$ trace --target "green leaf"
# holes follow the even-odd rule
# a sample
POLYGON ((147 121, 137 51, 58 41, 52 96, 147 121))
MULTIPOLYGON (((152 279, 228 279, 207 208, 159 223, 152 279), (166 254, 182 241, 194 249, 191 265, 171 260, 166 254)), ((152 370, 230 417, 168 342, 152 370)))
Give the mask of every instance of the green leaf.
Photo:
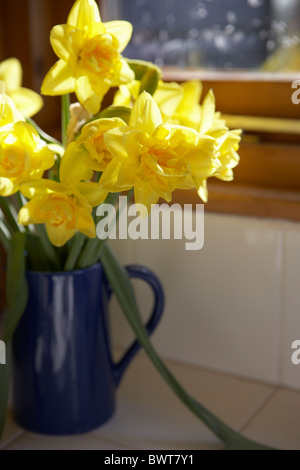
POLYGON ((8 254, 6 280, 6 292, 7 310, 4 328, 4 340, 7 344, 11 339, 13 334, 25 309, 28 297, 28 292, 25 274, 25 254, 26 234, 24 233, 16 232, 12 237, 8 254))
POLYGON ((228 426, 186 392, 183 387, 165 365, 156 352, 150 341, 146 330, 141 319, 129 277, 126 271, 116 258, 107 244, 102 247, 101 260, 107 277, 126 318, 133 330, 137 338, 143 347, 153 364, 166 382, 177 396, 200 420, 204 422, 211 431, 225 444, 228 449, 235 450, 271 450, 270 448, 247 439, 228 426))
POLYGON ((6 345, 6 365, 0 365, 0 440, 3 433, 7 415, 7 411, 8 397, 10 381, 12 356, 11 355, 11 342, 6 345))
POLYGON ((82 252, 84 244, 86 240, 86 238, 83 234, 79 233, 77 233, 70 242, 71 249, 70 249, 64 268, 65 271, 70 271, 74 269, 75 269, 76 263, 81 252, 82 252))
POLYGON ((27 265, 28 269, 41 272, 47 272, 51 271, 52 267, 46 255, 45 251, 42 246, 40 238, 35 234, 31 233, 27 233, 26 236, 27 265))
POLYGON ((153 64, 154 63, 138 60, 133 60, 127 59, 128 64, 135 74, 135 79, 141 81, 140 92, 141 93, 145 91, 153 95, 158 85, 158 83, 162 75, 161 69, 153 64))
POLYGON ((45 254, 48 260, 50 268, 50 271, 61 271, 60 261, 59 257, 55 248, 51 243, 48 237, 44 224, 36 224, 35 228, 38 235, 45 254))
POLYGON ((15 208, 12 203, 8 198, 0 196, 0 208, 1 208, 7 223, 12 233, 13 232, 19 232, 20 230, 20 226, 18 225, 17 218, 17 213, 15 208))

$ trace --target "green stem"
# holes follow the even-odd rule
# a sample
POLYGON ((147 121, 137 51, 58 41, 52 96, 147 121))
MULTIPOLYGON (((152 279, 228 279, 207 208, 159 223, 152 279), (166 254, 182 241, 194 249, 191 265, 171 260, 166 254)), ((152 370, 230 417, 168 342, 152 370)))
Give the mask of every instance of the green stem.
MULTIPOLYGON (((78 269, 83 269, 88 267, 95 263, 98 259, 101 251, 104 240, 98 239, 97 237, 93 239, 89 239, 86 243, 78 260, 76 267, 78 269)), ((110 193, 104 202, 106 204, 115 205, 117 200, 119 196, 119 193, 110 193)))
POLYGON ((5 197, 0 197, 0 206, 12 232, 21 232, 20 227, 17 221, 17 213, 12 203, 5 197))
POLYGON ((63 145, 66 146, 67 140, 67 130, 70 118, 70 96, 71 95, 67 94, 62 96, 61 118, 62 138, 63 145))
POLYGON ((74 238, 72 242, 71 249, 64 267, 64 271, 70 271, 75 269, 76 263, 79 256, 83 248, 84 242, 85 244, 86 237, 80 233, 77 233, 74 238))
POLYGON ((60 271, 60 262, 54 247, 51 243, 47 235, 45 228, 45 226, 40 224, 38 224, 34 227, 36 227, 36 231, 39 237, 44 250, 47 257, 52 267, 52 269, 56 271, 60 271))

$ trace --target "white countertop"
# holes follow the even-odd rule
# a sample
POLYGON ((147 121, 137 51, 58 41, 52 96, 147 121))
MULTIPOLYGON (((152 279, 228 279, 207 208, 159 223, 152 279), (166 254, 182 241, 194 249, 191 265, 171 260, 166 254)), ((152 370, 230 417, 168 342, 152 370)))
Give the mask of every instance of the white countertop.
MULTIPOLYGON (((26 432, 17 426, 9 414, 4 434, 0 445, 0 449, 23 450, 53 450, 57 449, 66 450, 72 449, 83 450, 148 450, 171 449, 192 450, 197 449, 204 450, 223 449, 224 447, 204 425, 185 408, 161 378, 144 353, 140 352, 130 366, 117 393, 117 409, 112 419, 100 428, 90 433, 69 437, 50 437, 37 435, 26 432)), ((254 440, 281 449, 300 449, 300 392, 230 376, 170 361, 166 361, 171 370, 191 394, 232 427, 254 440)))

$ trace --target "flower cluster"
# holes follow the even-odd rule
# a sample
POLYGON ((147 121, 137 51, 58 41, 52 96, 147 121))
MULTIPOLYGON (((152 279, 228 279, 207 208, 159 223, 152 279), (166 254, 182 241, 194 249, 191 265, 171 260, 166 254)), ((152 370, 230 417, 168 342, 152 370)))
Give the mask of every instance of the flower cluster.
POLYGON ((240 161, 237 152, 240 139, 240 130, 230 131, 215 108, 215 99, 211 90, 201 102, 202 86, 195 80, 182 84, 166 83, 161 80, 161 71, 151 63, 127 60, 121 55, 132 35, 132 25, 125 21, 102 22, 95 0, 76 0, 65 24, 52 28, 50 39, 54 51, 59 59, 46 75, 41 88, 43 95, 63 95, 75 92, 78 102, 71 105, 65 148, 62 144, 50 145, 30 118, 43 106, 40 96, 30 90, 21 87, 21 68, 17 59, 8 59, 0 64, 0 196, 7 197, 19 193, 25 202, 19 209, 19 225, 45 224, 48 236, 53 245, 61 247, 78 232, 92 238, 96 236, 93 208, 102 203, 110 193, 134 190, 135 202, 146 207, 147 211, 161 198, 169 202, 175 189, 196 189, 201 199, 207 201, 207 179, 213 176, 227 181, 233 178, 233 169, 240 161), (110 108, 102 108, 103 98, 111 87, 117 88, 110 108))

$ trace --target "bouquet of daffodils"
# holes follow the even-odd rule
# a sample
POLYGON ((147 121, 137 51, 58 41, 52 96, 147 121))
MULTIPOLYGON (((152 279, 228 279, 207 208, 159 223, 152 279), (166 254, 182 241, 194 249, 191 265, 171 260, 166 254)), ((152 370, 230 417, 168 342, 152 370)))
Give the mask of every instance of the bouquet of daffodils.
MULTIPOLYGON (((62 95, 62 143, 41 130, 31 118, 42 107, 42 98, 34 92, 21 87, 21 66, 17 59, 12 58, 0 63, 0 240, 7 253, 7 312, 5 325, 4 340, 9 343, 27 302, 25 270, 29 268, 38 271, 59 271, 81 269, 101 261, 111 285, 133 330, 158 370, 181 400, 231 448, 253 448, 254 444, 241 437, 188 395, 156 354, 143 326, 127 275, 101 236, 96 236, 96 207, 105 202, 114 203, 120 192, 133 195, 143 217, 160 198, 169 202, 175 189, 195 189, 203 201, 207 200, 207 179, 213 176, 225 180, 233 179, 232 169, 238 164, 239 158, 237 152, 240 139, 240 130, 230 131, 215 108, 214 96, 211 90, 200 105, 201 83, 193 81, 182 84, 163 82, 161 70, 152 63, 124 59, 122 53, 131 38, 132 25, 125 21, 102 22, 95 0, 76 0, 69 14, 66 24, 54 26, 51 32, 50 41, 58 60, 45 77, 41 87, 42 95, 62 95), (103 99, 111 88, 111 106, 103 107, 103 99), (77 101, 71 104, 70 94, 75 94, 77 101)), ((8 367, 0 369, 1 403, 0 429, 4 422, 8 383, 8 367)))

